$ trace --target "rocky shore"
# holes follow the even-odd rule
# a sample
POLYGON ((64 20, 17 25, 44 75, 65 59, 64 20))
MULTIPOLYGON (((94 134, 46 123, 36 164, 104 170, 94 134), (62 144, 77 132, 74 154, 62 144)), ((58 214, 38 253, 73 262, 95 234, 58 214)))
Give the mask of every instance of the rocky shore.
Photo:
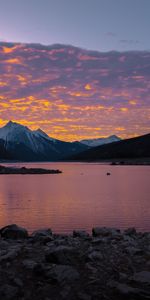
POLYGON ((0 229, 0 299, 5 300, 57 300, 61 299, 74 300, 111 300, 124 299, 133 300, 150 299, 150 233, 144 233, 136 232, 135 228, 130 228, 124 231, 108 228, 93 228, 91 235, 84 231, 74 231, 72 235, 58 235, 52 233, 51 229, 38 230, 29 235, 26 229, 14 225, 10 225, 0 229))

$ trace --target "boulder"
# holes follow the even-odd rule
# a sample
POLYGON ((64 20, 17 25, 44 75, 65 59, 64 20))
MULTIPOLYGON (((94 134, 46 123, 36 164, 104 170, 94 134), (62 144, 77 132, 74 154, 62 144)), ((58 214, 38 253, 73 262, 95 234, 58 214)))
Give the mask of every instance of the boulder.
POLYGON ((54 280, 60 284, 63 285, 69 282, 70 283, 71 283, 80 279, 80 277, 79 273, 74 267, 65 265, 57 265, 53 267, 52 267, 50 271, 49 272, 49 278, 53 279, 54 280))
POLYGON ((32 270, 31 271, 37 266, 37 262, 33 261, 35 260, 30 259, 26 259, 22 261, 22 265, 24 269, 28 270, 32 270))
POLYGON ((120 230, 118 229, 113 228, 101 227, 96 227, 92 229, 92 233, 94 237, 98 237, 99 236, 104 237, 108 236, 113 237, 120 235, 120 230))
POLYGON ((28 237, 28 233, 26 229, 18 226, 15 224, 11 224, 13 225, 10 225, 3 227, 0 231, 2 237, 10 239, 24 239, 28 237))
POLYGON ((138 234, 137 233, 135 228, 133 227, 129 228, 128 227, 125 231, 124 229, 124 234, 131 236, 138 234))
POLYGON ((122 298, 120 299, 133 299, 129 297, 133 297, 139 294, 139 290, 137 288, 133 288, 133 287, 125 283, 121 283, 114 281, 109 281, 107 285, 108 285, 108 287, 112 289, 114 291, 113 294, 119 294, 122 298))
POLYGON ((99 261, 103 260, 103 256, 101 252, 97 250, 95 250, 91 252, 88 256, 88 260, 93 261, 99 261))
POLYGON ((19 255, 21 251, 21 247, 16 245, 16 246, 10 248, 6 250, 1 251, 0 254, 0 262, 5 261, 7 262, 10 261, 14 260, 19 255))
POLYGON ((74 230, 73 233, 73 237, 77 237, 81 238, 85 239, 83 238, 88 238, 89 236, 89 235, 86 231, 82 230, 74 230))
POLYGON ((150 285, 150 272, 148 271, 140 271, 142 272, 138 272, 134 274, 132 280, 138 283, 138 284, 143 283, 150 285))
POLYGON ((6 284, 0 287, 0 299, 7 300, 11 300, 18 299, 17 294, 18 296, 18 287, 13 286, 8 284, 6 284))
POLYGON ((52 236, 52 231, 49 227, 48 229, 44 229, 33 231, 33 234, 32 232, 31 237, 36 238, 43 237, 52 236))
POLYGON ((38 242, 38 241, 40 242, 47 243, 53 240, 52 234, 52 230, 49 228, 47 229, 43 229, 34 231, 31 235, 31 239, 32 238, 34 242, 38 242))
POLYGON ((69 246, 55 246, 57 247, 52 247, 52 249, 47 250, 46 254, 45 255, 46 261, 50 263, 57 264, 61 264, 65 265, 69 264, 74 263, 75 259, 74 254, 74 248, 69 246))

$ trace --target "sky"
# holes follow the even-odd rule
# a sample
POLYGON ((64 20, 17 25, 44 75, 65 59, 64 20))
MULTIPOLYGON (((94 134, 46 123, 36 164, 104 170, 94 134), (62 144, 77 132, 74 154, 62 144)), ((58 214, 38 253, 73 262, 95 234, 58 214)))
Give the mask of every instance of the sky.
POLYGON ((150 0, 144 0, 25 0, 0 0, 0 127, 10 120, 18 122, 35 129, 39 127, 55 138, 69 141, 82 139, 103 137, 114 134, 118 135, 123 138, 131 137, 150 132, 150 41, 149 37, 150 19, 150 0))
POLYGON ((12 0, 0 0, 0 40, 17 42, 51 44, 58 43, 69 44, 87 49, 103 51, 116 50, 149 50, 150 48, 149 30, 150 26, 150 0, 12 0))

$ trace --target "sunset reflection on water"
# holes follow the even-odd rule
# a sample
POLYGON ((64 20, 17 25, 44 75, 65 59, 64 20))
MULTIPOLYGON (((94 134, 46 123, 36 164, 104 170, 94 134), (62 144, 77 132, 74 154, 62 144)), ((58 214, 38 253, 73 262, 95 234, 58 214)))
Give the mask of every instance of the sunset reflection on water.
MULTIPOLYGON (((149 201, 150 187, 149 183, 150 167, 146 166, 113 166, 96 164, 64 163, 44 163, 39 166, 46 168, 60 169, 64 173, 55 175, 0 175, 0 227, 12 223, 16 223, 27 228, 30 232, 35 229, 39 228, 50 227, 55 232, 62 232, 66 233, 70 232, 74 229, 84 229, 90 232, 93 226, 106 226, 124 228, 134 226, 140 230, 150 230, 150 208, 149 201), (106 176, 107 171, 111 172, 111 176, 106 176)), ((27 165, 32 167, 32 164, 27 165)))

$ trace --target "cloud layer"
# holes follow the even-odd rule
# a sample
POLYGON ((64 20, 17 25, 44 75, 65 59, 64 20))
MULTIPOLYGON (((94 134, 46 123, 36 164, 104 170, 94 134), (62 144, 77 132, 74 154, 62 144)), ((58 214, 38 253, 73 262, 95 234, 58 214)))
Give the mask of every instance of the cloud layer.
POLYGON ((73 140, 94 137, 109 136, 107 135, 116 134, 123 137, 128 137, 143 134, 150 131, 150 52, 110 52, 104 53, 93 51, 89 51, 71 46, 61 45, 44 46, 39 44, 19 44, 0 42, 0 124, 3 125, 9 120, 14 120, 28 126, 33 129, 39 127, 46 131, 50 136, 64 140, 73 140))

